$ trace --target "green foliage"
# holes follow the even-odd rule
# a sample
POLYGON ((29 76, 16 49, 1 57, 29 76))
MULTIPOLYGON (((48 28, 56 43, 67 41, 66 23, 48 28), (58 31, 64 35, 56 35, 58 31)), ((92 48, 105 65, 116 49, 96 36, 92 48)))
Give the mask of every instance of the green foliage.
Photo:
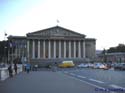
POLYGON ((125 52, 125 45, 123 44, 119 44, 118 46, 109 48, 107 51, 107 53, 108 53, 121 52, 125 52))
POLYGON ((0 60, 2 60, 2 57, 7 57, 8 51, 8 41, 0 41, 0 60))

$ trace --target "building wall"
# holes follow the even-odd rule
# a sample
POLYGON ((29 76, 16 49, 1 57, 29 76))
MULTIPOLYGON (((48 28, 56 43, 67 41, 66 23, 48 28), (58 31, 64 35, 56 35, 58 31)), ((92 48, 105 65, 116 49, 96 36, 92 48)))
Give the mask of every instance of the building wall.
POLYGON ((49 29, 45 30, 42 30, 27 34, 27 36, 25 37, 15 36, 11 36, 11 38, 7 38, 10 40, 13 39, 13 42, 16 42, 20 44, 16 44, 16 51, 14 52, 15 56, 19 56, 21 58, 27 56, 28 61, 29 61, 33 60, 35 63, 37 59, 40 63, 41 61, 41 59, 50 59, 49 56, 49 42, 50 40, 51 47, 50 52, 51 58, 59 59, 59 42, 61 42, 61 58, 68 58, 72 59, 74 58, 78 59, 83 58, 82 61, 84 58, 88 58, 92 59, 95 58, 96 42, 95 44, 96 40, 94 39, 89 38, 85 38, 85 35, 80 34, 66 29, 64 29, 60 27, 57 27, 49 29), (55 57, 54 54, 54 42, 57 41, 55 50, 56 50, 55 57), (76 51, 74 51, 74 44, 77 44, 76 45, 76 51), (40 40, 40 50, 38 44, 38 43, 40 40), (66 43, 66 47, 64 47, 64 40, 66 43), (64 49, 66 49, 66 54, 65 56, 64 49), (28 45, 29 43, 29 46, 25 47, 24 46, 28 45), (45 43, 45 48, 44 49, 44 45, 45 43), (45 41, 47 42, 44 43, 44 41, 45 41), (84 52, 85 49, 85 54, 84 52), (33 42, 34 40, 34 44, 33 42), (71 44, 71 48, 70 46, 71 44), (38 51, 39 49, 40 51, 38 51), (40 52, 40 54, 38 53, 40 52), (76 55, 74 54, 76 53, 76 55), (71 53, 71 57, 70 55, 71 53), (75 43, 74 42, 75 40, 75 43), (86 43, 83 43, 84 42, 86 43), (43 55, 44 54, 46 55, 43 55), (75 55, 75 58, 74 56, 75 55))
POLYGON ((125 62, 125 53, 117 52, 115 53, 106 53, 105 55, 103 54, 98 54, 97 57, 97 61, 102 62, 106 62, 104 61, 109 62, 125 62))
POLYGON ((95 52, 96 54, 95 50, 96 52, 96 47, 95 40, 86 40, 85 44, 86 50, 86 58, 94 59, 96 55, 95 52))

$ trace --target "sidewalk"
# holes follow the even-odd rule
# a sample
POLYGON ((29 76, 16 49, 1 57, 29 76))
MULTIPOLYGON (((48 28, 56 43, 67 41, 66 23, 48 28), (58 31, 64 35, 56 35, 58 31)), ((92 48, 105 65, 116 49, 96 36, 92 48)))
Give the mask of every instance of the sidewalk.
POLYGON ((98 93, 96 92, 95 92, 95 88, 80 81, 70 77, 66 75, 61 72, 44 71, 33 71, 28 74, 24 72, 21 73, 17 75, 12 78, 10 78, 2 82, 0 82, 0 93, 98 93))

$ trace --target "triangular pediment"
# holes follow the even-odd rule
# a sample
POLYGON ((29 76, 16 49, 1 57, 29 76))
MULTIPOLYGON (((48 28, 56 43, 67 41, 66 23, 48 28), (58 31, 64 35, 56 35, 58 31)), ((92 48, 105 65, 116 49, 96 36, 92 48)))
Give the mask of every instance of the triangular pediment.
POLYGON ((50 28, 37 31, 36 32, 28 33, 27 36, 50 36, 48 37, 55 36, 59 36, 57 37, 61 36, 65 37, 66 36, 75 37, 79 37, 84 38, 85 36, 85 35, 75 32, 71 30, 67 29, 64 28, 59 26, 54 26, 56 27, 52 27, 50 28))

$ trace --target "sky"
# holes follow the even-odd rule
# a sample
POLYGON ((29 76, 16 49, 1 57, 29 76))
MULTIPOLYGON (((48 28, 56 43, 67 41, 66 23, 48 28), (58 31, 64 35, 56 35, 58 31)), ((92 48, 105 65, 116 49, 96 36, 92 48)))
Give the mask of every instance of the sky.
POLYGON ((57 25, 57 20, 59 20, 58 26, 59 25, 60 26, 74 31, 86 35, 86 38, 95 38, 96 40, 96 49, 99 50, 108 49, 108 48, 116 46, 121 43, 125 45, 125 0, 0 0, 0 41, 5 40, 7 39, 3 33, 7 33, 8 37, 10 35, 24 36, 28 33, 47 28, 52 27, 57 25))

